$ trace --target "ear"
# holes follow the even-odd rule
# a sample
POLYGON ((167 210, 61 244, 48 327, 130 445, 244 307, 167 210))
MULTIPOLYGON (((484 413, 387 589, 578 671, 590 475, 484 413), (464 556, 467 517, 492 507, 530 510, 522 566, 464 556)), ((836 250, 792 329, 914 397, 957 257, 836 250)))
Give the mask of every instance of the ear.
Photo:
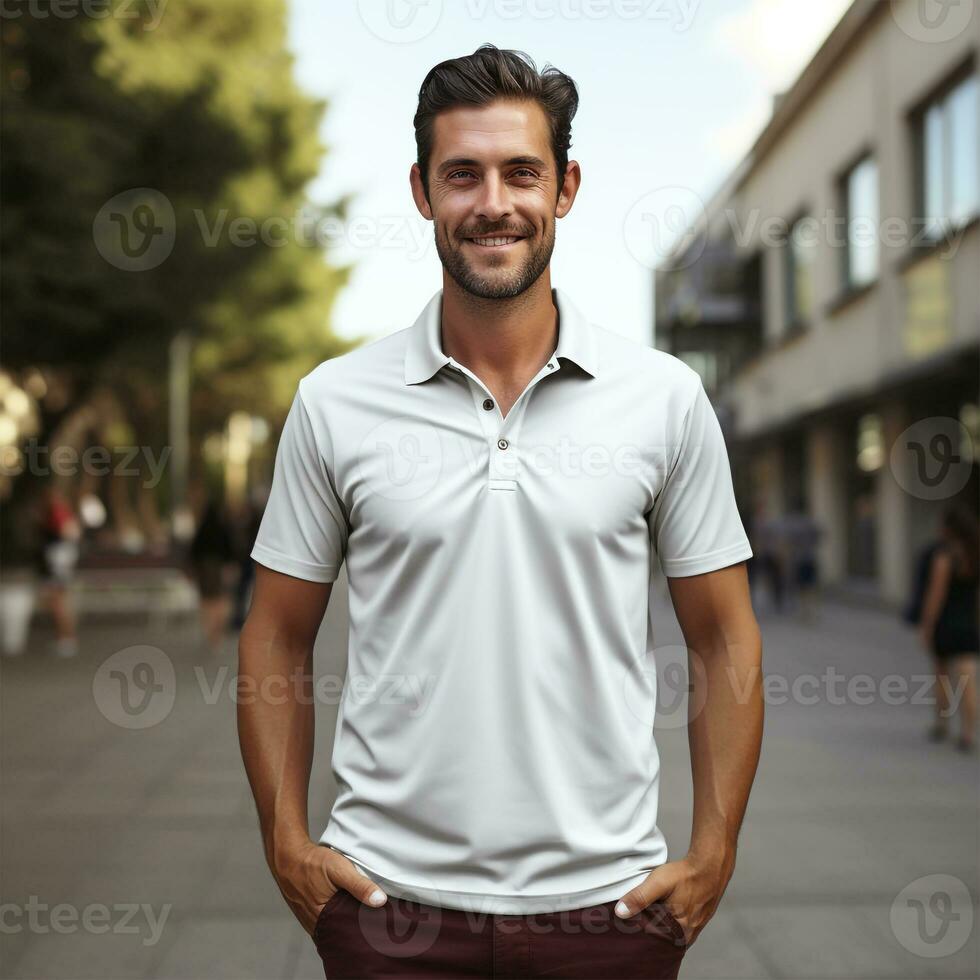
POLYGON ((556 204, 556 218, 562 219, 571 209, 581 183, 581 170, 578 162, 573 159, 568 162, 556 204))
POLYGON ((417 163, 413 163, 410 172, 410 182, 413 198, 417 208, 422 216, 428 220, 433 220, 433 214, 425 193, 422 181, 421 171, 417 163))

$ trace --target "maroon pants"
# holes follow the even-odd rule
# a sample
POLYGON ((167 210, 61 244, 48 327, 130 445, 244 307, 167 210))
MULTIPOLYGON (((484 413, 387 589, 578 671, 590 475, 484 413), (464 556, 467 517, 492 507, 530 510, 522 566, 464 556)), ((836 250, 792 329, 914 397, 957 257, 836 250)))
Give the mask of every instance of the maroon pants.
POLYGON ((623 920, 614 915, 615 901, 562 912, 523 914, 491 914, 449 909, 389 896, 384 906, 372 909, 341 888, 322 908, 312 936, 329 980, 345 978, 411 978, 434 980, 441 978, 633 978, 676 978, 687 947, 683 928, 660 901, 623 920))

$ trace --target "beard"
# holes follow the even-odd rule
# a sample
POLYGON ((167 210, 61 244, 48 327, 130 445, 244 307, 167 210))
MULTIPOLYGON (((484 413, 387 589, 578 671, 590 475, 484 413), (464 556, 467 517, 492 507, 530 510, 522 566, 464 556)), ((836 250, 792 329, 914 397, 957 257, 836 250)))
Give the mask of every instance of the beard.
POLYGON ((552 222, 540 240, 529 237, 524 240, 528 245, 522 258, 518 261, 507 259, 499 265, 489 264, 481 268, 472 263, 464 252, 464 244, 456 245, 447 238, 442 238, 437 224, 435 231, 435 240, 437 253, 444 268, 461 290, 473 296, 485 299, 504 299, 516 297, 532 286, 547 268, 553 252, 555 241, 555 226, 552 222))

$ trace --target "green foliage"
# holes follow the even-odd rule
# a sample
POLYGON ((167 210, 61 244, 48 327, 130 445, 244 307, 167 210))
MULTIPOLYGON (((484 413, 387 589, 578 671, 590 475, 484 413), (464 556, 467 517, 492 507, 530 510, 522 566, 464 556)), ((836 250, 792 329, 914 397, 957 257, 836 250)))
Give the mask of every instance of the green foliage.
POLYGON ((109 380, 138 416, 150 420, 165 407, 168 344, 176 332, 189 329, 195 338, 194 415, 196 434, 220 425, 229 412, 239 408, 272 416, 285 410, 299 374, 349 347, 328 331, 330 308, 351 269, 330 267, 322 247, 278 231, 274 239, 258 236, 252 245, 235 244, 228 232, 233 220, 245 218, 259 230, 271 219, 284 219, 291 227, 326 151, 317 132, 327 105, 298 90, 285 40, 285 0, 182 0, 162 5, 115 3, 113 17, 21 18, 3 23, 3 186, 2 272, 4 361, 8 366, 57 365, 75 372, 80 387, 109 380), (155 267, 135 271, 116 267, 97 248, 92 225, 103 206, 117 194, 139 187, 154 189, 172 206, 174 242, 172 252, 155 267))

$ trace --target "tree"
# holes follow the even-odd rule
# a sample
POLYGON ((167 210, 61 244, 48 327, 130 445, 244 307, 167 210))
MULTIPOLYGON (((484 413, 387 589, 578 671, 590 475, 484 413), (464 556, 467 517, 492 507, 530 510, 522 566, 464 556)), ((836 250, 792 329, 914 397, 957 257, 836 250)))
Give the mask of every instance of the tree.
MULTIPOLYGON (((317 132, 327 106, 299 91, 286 45, 284 0, 186 0, 165 6, 157 23, 153 7, 115 1, 107 18, 21 17, 4 21, 2 82, 3 222, 0 232, 3 359, 8 368, 38 367, 63 372, 75 394, 67 406, 45 414, 40 439, 44 443, 63 414, 82 404, 93 390, 109 387, 125 408, 142 443, 160 446, 166 441, 166 381, 170 340, 180 330, 194 336, 194 435, 220 424, 232 409, 243 409, 270 417, 284 413, 299 375, 360 341, 341 341, 328 330, 330 310, 351 269, 330 267, 323 245, 288 234, 259 234, 250 246, 231 233, 245 225, 259 230, 284 221, 292 228, 326 152, 317 132), (150 240, 149 251, 131 247, 150 240)), ((343 217, 345 201, 319 210, 343 217)))

